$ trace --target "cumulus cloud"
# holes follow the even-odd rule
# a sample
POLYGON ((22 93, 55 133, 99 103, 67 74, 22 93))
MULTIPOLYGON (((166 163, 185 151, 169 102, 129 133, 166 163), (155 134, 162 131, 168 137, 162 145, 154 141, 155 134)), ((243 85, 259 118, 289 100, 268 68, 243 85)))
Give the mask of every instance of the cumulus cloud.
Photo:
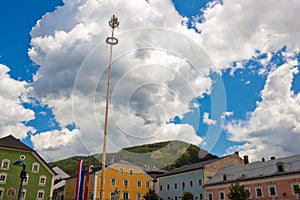
POLYGON ((243 142, 246 144, 239 146, 233 147, 228 151, 237 150, 241 151, 255 159, 260 159, 260 157, 279 156, 291 155, 299 152, 299 146, 297 145, 300 141, 300 95, 294 93, 291 89, 293 78, 299 71, 299 66, 296 60, 290 60, 269 74, 264 88, 261 92, 262 101, 258 102, 255 110, 248 114, 248 119, 232 121, 226 127, 230 135, 230 140, 238 142, 243 142))
POLYGON ((203 114, 203 123, 209 125, 215 125, 217 121, 209 118, 209 113, 205 112, 203 114))
POLYGON ((10 71, 8 67, 4 65, 0 64, 0 138, 11 134, 18 138, 22 139, 26 137, 28 132, 30 131, 34 132, 35 130, 33 127, 27 126, 24 123, 28 122, 34 118, 34 113, 32 110, 24 108, 23 103, 29 101, 26 98, 27 89, 26 88, 27 83, 23 80, 22 82, 12 79, 8 73, 10 71))
MULTIPOLYGON (((113 47, 113 66, 111 76, 111 100, 109 113, 108 142, 108 151, 114 151, 126 146, 169 140, 181 140, 198 145, 202 141, 202 137, 197 136, 193 127, 187 124, 170 124, 169 121, 176 116, 181 117, 192 109, 189 105, 193 98, 209 94, 212 86, 212 81, 209 77, 210 69, 213 65, 209 58, 199 45, 195 42, 199 36, 194 30, 190 30, 182 23, 185 19, 177 13, 171 1, 146 1, 142 0, 134 2, 122 1, 103 1, 88 0, 84 1, 64 1, 64 5, 52 13, 48 13, 36 24, 31 33, 32 38, 29 53, 30 58, 41 66, 35 76, 35 80, 31 85, 31 94, 51 107, 57 121, 63 129, 74 122, 79 135, 64 131, 58 131, 42 133, 34 136, 33 144, 41 153, 46 154, 49 160, 50 151, 64 155, 68 148, 59 148, 63 142, 66 147, 74 146, 79 149, 87 148, 90 154, 101 152, 103 134, 107 77, 107 69, 109 60, 109 46, 104 43, 106 37, 111 34, 107 22, 113 13, 120 19, 120 28, 116 30, 116 36, 119 40, 119 44, 113 47), (45 143, 52 143, 52 135, 59 137, 61 142, 55 142, 49 147, 45 143), (82 144, 79 144, 76 138, 80 138, 82 144)), ((73 154, 79 151, 74 149, 73 154)))

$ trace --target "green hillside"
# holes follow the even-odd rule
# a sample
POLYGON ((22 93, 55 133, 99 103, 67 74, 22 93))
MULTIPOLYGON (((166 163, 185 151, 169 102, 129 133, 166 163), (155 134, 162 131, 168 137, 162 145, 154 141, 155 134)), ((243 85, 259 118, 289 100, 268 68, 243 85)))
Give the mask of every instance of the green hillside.
MULTIPOLYGON (((184 165, 191 164, 202 161, 212 159, 218 157, 210 154, 208 152, 194 145, 190 144, 180 141, 169 141, 167 142, 162 142, 124 148, 118 152, 114 153, 107 153, 106 158, 107 156, 106 163, 108 165, 115 162, 121 160, 125 160, 129 162, 133 163, 144 168, 153 169, 162 169, 169 170, 180 167, 184 165)), ((67 173, 71 175, 71 176, 76 174, 77 164, 80 159, 84 159, 86 166, 89 165, 99 166, 101 163, 102 154, 98 154, 91 156, 77 156, 55 162, 48 164, 51 166, 58 166, 67 173)))

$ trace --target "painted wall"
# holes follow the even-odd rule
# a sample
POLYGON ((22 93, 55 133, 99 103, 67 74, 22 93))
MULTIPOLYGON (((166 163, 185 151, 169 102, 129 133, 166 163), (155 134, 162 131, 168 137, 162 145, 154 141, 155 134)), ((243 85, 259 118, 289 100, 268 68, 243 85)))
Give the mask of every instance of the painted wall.
POLYGON ((198 170, 192 171, 178 174, 174 175, 159 177, 158 180, 158 190, 157 192, 162 199, 167 200, 178 200, 182 196, 183 192, 190 192, 194 194, 194 197, 197 197, 198 200, 200 199, 200 196, 204 197, 204 193, 205 191, 203 187, 203 181, 204 177, 202 168, 198 170), (176 185, 177 183, 177 187, 176 189, 176 185))
MULTIPOLYGON (((115 163, 105 169, 104 199, 111 199, 111 192, 115 192, 116 188, 118 188, 119 194, 119 199, 123 200, 123 193, 126 192, 128 193, 128 199, 133 200, 138 199, 138 193, 141 199, 143 199, 143 195, 148 192, 149 189, 152 188, 152 184, 151 177, 148 175, 140 168, 136 166, 132 165, 121 164, 115 163), (124 180, 128 181, 127 188, 124 184, 124 180), (115 184, 113 184, 112 179, 115 179, 115 184), (120 173, 120 169, 123 169, 123 173, 120 173), (139 180, 141 184, 139 188, 138 184, 139 180), (129 172, 132 170, 132 174, 129 172)), ((100 183, 101 177, 101 170, 90 176, 90 181, 88 185, 89 192, 93 197, 93 199, 100 199, 101 181, 100 183)), ((76 177, 66 179, 66 192, 65 194, 66 200, 70 200, 75 193, 76 185, 76 177)))
POLYGON ((37 199, 38 190, 44 190, 44 199, 49 199, 52 194, 52 187, 54 178, 54 174, 47 169, 37 157, 32 152, 8 149, 4 148, 0 148, 0 165, 4 159, 9 161, 9 169, 0 168, 0 174, 8 174, 5 182, 0 183, 0 188, 3 192, 2 199, 9 199, 7 193, 10 188, 15 188, 16 193, 12 199, 12 200, 16 200, 18 196, 19 189, 20 183, 20 173, 23 167, 19 166, 14 166, 13 163, 17 160, 23 160, 26 164, 26 169, 28 178, 28 182, 23 184, 24 191, 26 191, 25 199, 30 200, 37 199), (39 168, 38 172, 32 171, 32 167, 34 163, 39 163, 39 168), (46 184, 39 184, 40 176, 46 176, 46 184))
MULTIPOLYGON (((247 181, 241 181, 240 184, 244 185, 250 192, 250 200, 264 200, 269 199, 267 200, 273 199, 288 200, 286 199, 293 200, 299 199, 293 190, 293 185, 298 185, 300 188, 300 173, 297 174, 287 175, 280 175, 272 177, 256 179, 247 181), (256 194, 256 188, 261 188, 262 190, 262 196, 257 198, 256 194), (271 195, 270 192, 270 187, 274 187, 275 189, 275 195, 271 195)), ((218 185, 206 187, 207 198, 208 200, 208 195, 209 193, 213 194, 213 199, 215 200, 219 200, 220 198, 220 192, 222 191, 226 193, 225 198, 226 199, 228 199, 227 195, 228 195, 230 191, 229 190, 230 184, 218 184, 218 185)))

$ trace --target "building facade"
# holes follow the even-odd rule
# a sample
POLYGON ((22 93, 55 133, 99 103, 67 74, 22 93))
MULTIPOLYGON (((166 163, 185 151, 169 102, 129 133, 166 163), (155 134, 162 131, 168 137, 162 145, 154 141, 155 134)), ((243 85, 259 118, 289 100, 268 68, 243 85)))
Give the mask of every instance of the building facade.
POLYGON ((227 196, 230 192, 229 188, 232 183, 238 182, 246 188, 250 193, 250 200, 268 200, 272 199, 289 200, 299 199, 297 192, 300 186, 300 154, 298 155, 276 159, 272 156, 271 160, 265 161, 265 159, 251 163, 247 163, 241 165, 225 168, 218 172, 213 178, 209 180, 205 186, 207 200, 228 200, 227 196))
MULTIPOLYGON (((146 193, 152 188, 152 180, 150 176, 142 169, 136 165, 125 161, 120 161, 105 168, 104 193, 104 199, 117 199, 124 200, 128 199, 135 200, 141 200, 146 193)), ((101 167, 97 168, 93 168, 89 178, 88 189, 88 194, 89 199, 95 200, 100 199, 101 183, 101 176, 102 174, 101 167)), ((75 199, 76 177, 72 177, 66 180, 65 196, 67 200, 75 199)))
POLYGON ((44 200, 52 198, 53 185, 55 173, 47 164, 34 150, 27 146, 11 135, 0 139, 0 160, 1 164, 0 173, 0 199, 8 199, 15 200, 18 198, 20 182, 21 182, 20 176, 20 172, 22 169, 22 167, 13 165, 16 160, 25 164, 26 176, 22 184, 23 186, 22 192, 21 194, 22 200, 44 200))
POLYGON ((242 164, 243 160, 239 157, 238 153, 236 153, 231 155, 206 161, 184 166, 173 170, 166 173, 157 177, 158 184, 158 188, 157 192, 161 199, 166 200, 179 200, 182 196, 184 192, 190 192, 194 194, 194 199, 203 200, 205 197, 205 193, 204 184, 214 175, 220 170, 225 167, 242 164))

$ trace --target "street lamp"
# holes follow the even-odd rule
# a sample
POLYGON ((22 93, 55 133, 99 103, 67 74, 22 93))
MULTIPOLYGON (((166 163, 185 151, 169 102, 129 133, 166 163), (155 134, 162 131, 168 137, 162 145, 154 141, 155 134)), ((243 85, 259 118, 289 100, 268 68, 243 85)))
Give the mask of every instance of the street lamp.
POLYGON ((24 161, 18 160, 14 162, 13 165, 16 166, 21 166, 22 168, 21 172, 20 173, 20 177, 21 181, 18 195, 18 200, 21 200, 21 196, 22 190, 23 182, 26 177, 26 163, 24 161))

